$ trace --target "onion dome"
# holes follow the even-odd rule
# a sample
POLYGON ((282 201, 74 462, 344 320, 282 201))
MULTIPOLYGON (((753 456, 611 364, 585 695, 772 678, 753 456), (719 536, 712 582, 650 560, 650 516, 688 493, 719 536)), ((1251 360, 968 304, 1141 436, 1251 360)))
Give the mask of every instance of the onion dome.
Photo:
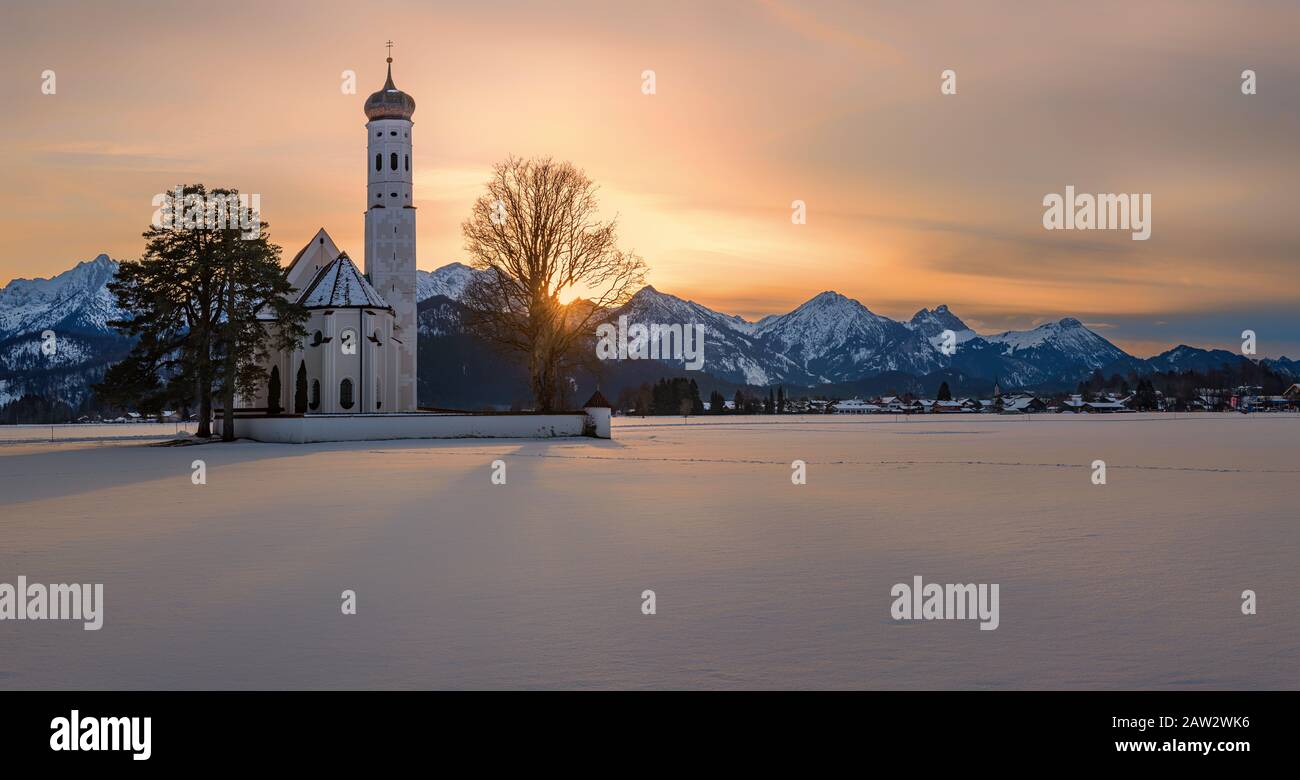
POLYGON ((392 57, 387 57, 388 73, 384 87, 367 98, 364 105, 365 114, 369 120, 392 119, 410 120, 415 110, 415 102, 412 97, 395 87, 391 73, 392 57))

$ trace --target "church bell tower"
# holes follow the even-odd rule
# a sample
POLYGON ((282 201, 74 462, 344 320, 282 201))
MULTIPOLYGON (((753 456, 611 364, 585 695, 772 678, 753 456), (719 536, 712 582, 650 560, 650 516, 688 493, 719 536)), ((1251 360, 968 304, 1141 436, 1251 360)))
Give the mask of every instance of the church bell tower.
POLYGON ((417 411, 416 236, 416 210, 412 200, 412 116, 416 107, 413 98, 395 87, 392 76, 391 40, 387 79, 383 88, 368 97, 364 105, 368 143, 367 166, 367 208, 365 214, 365 272, 373 286, 393 308, 396 320, 389 354, 395 362, 395 412, 417 411))

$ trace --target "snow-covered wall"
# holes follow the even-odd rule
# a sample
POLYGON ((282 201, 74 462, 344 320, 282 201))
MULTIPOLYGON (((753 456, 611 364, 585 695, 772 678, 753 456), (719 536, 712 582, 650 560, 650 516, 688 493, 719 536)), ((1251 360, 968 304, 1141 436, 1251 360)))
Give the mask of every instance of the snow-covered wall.
MULTIPOLYGON (((429 413, 404 414, 308 415, 300 417, 236 417, 234 424, 236 437, 268 442, 301 443, 337 441, 431 438, 545 438, 590 435, 610 439, 608 419, 601 425, 587 413, 545 414, 464 415, 429 413)), ((220 434, 222 424, 219 416, 214 422, 214 433, 220 434)))

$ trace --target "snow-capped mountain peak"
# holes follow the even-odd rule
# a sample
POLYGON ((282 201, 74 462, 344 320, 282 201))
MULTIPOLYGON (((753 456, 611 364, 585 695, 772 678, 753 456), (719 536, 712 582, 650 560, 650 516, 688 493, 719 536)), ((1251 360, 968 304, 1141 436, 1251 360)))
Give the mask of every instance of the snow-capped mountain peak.
POLYGON ((104 253, 91 260, 80 262, 72 268, 50 278, 14 279, 0 291, 0 339, 20 334, 48 329, 82 331, 106 330, 108 321, 122 316, 106 286, 116 273, 119 264, 104 253))
POLYGON ((955 344, 959 346, 978 338, 978 334, 967 326, 959 317, 952 313, 947 305, 940 305, 932 309, 920 309, 907 324, 925 337, 933 349, 941 351, 944 345, 944 331, 951 330, 955 335, 955 344))
POLYGON ((629 312, 635 312, 639 322, 679 323, 698 322, 748 334, 753 330, 753 324, 736 315, 730 315, 715 311, 699 303, 659 291, 651 285, 647 285, 634 294, 625 308, 629 312))
POLYGON ((477 274, 484 273, 459 262, 452 262, 433 271, 417 270, 417 302, 425 300, 436 295, 441 295, 454 300, 460 299, 469 283, 477 274))
MULTIPOLYGON (((796 381, 809 381, 809 377, 784 357, 772 355, 753 333, 755 325, 738 316, 723 314, 698 303, 661 292, 648 285, 633 295, 627 304, 612 312, 608 318, 611 322, 625 316, 630 323, 670 325, 704 325, 704 356, 707 370, 719 376, 733 377, 738 381, 750 384, 765 385, 798 377, 796 381)), ((682 360, 669 360, 672 364, 682 365, 682 360)))
POLYGON ((927 335, 931 336, 949 329, 959 334, 966 331, 973 333, 959 317, 952 313, 947 305, 940 305, 932 309, 921 309, 910 319, 909 324, 917 328, 927 335))
POLYGON ((1058 321, 1046 322, 1026 331, 1010 331, 986 337, 987 341, 1004 345, 1007 353, 1035 348, 1053 340, 1073 335, 1077 330, 1086 330, 1080 321, 1069 316, 1058 321))
POLYGON ((1076 318, 1066 317, 1057 321, 1044 323, 1028 331, 1009 331, 998 335, 985 337, 986 341, 1000 347, 1004 355, 1026 359, 1040 366, 1047 366, 1049 376, 1064 376, 1066 367, 1076 371, 1081 367, 1090 371, 1131 356, 1088 328, 1076 318))

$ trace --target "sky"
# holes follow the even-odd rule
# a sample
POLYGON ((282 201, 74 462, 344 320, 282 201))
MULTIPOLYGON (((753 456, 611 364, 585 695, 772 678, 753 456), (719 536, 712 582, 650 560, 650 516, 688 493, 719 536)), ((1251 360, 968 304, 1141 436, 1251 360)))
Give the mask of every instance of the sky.
POLYGON ((185 181, 261 194, 263 216, 287 260, 323 226, 349 254, 362 255, 366 152, 362 102, 383 83, 387 40, 393 39, 394 81, 417 101, 413 136, 419 267, 428 270, 467 258, 460 229, 493 164, 511 155, 571 160, 599 185, 602 211, 619 220, 621 245, 645 257, 656 289, 751 319, 792 309, 823 290, 835 290, 895 319, 944 303, 981 333, 1074 316, 1134 355, 1147 356, 1180 343, 1238 350, 1243 329, 1255 330, 1260 355, 1300 355, 1300 222, 1294 211, 1300 173, 1300 4, 1282 2, 804 2, 769 0, 534 2, 228 3, 187 7, 141 2, 56 2, 0 7, 0 281, 53 275, 104 252, 116 259, 138 259, 155 195, 185 181), (1045 230, 1043 198, 1068 186, 1081 193, 1150 193, 1151 238, 1135 242, 1128 231, 1045 230), (1255 70, 1257 94, 1241 94, 1244 69, 1255 70), (956 94, 940 93, 945 69, 955 71, 956 94), (791 222, 795 200, 806 203, 806 225, 791 222), (55 71, 55 95, 41 94, 45 70, 55 71), (357 73, 356 94, 341 90, 346 69, 357 73), (642 91, 647 70, 654 71, 654 95, 642 91))

